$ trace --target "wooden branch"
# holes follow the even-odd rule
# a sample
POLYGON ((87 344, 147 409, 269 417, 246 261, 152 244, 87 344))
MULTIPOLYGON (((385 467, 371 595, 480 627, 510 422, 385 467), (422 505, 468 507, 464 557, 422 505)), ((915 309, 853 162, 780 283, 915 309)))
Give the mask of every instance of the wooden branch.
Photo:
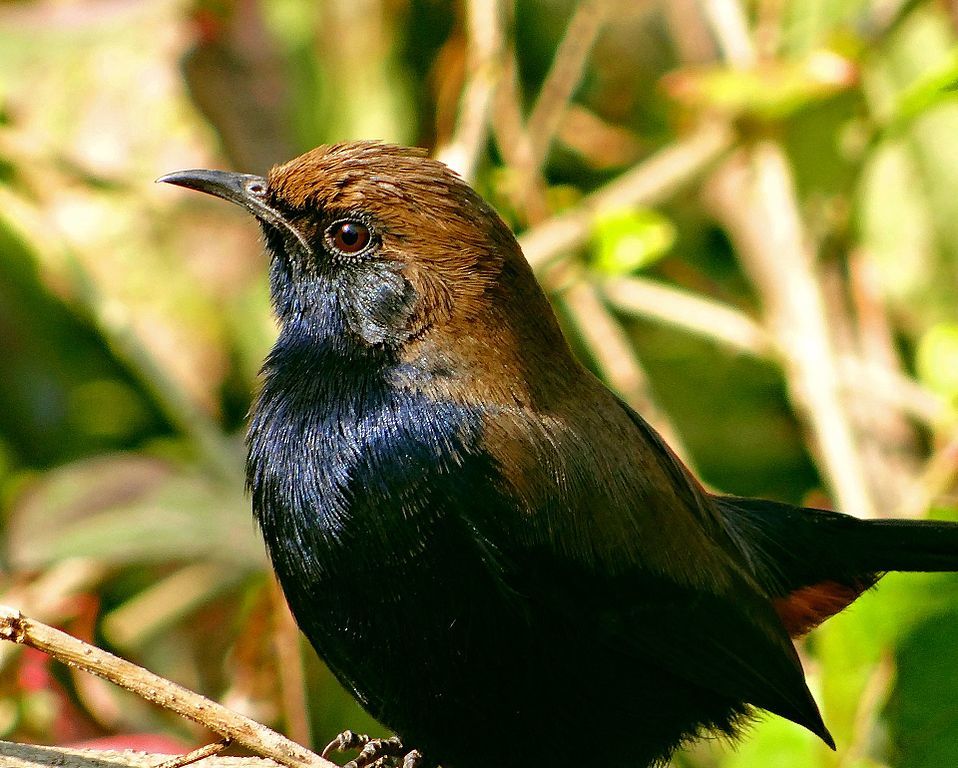
POLYGON ((503 58, 504 34, 502 27, 502 9, 498 0, 469 0, 466 4, 466 30, 467 40, 466 63, 466 81, 462 90, 454 134, 446 145, 437 150, 436 157, 468 181, 473 182, 480 156, 487 142, 489 118, 496 92, 504 72, 503 58))
POLYGON ((583 244, 590 237, 595 217, 603 212, 640 205, 650 205, 661 201, 705 171, 732 147, 735 136, 731 128, 725 123, 707 123, 685 138, 661 150, 619 177, 587 196, 574 208, 529 229, 518 240, 529 263, 538 271, 568 252, 583 244))
POLYGON ((656 402, 649 381, 624 328, 604 304, 599 290, 587 279, 577 279, 556 296, 568 309, 572 319, 603 377, 615 392, 652 424, 662 435, 673 449, 686 463, 691 465, 691 458, 678 431, 656 402))
MULTIPOLYGON (((647 277, 634 276, 607 278, 601 285, 604 296, 617 311, 672 326, 725 346, 735 352, 765 359, 779 360, 782 356, 777 340, 767 328, 744 312, 713 298, 706 297, 647 277)), ((836 359, 838 377, 843 392, 854 398, 865 394, 881 406, 891 406, 898 411, 929 426, 940 425, 947 416, 948 408, 946 401, 892 365, 855 355, 838 355, 836 359)))
POLYGON ((728 161, 714 174, 705 191, 707 202, 730 235, 744 270, 761 296, 767 319, 781 353, 791 395, 814 434, 820 467, 844 511, 860 517, 872 517, 874 509, 860 458, 856 435, 841 397, 838 363, 831 342, 828 319, 814 256, 799 213, 791 169, 780 145, 765 140, 728 161))
MULTIPOLYGON (((75 749, 59 747, 21 744, 0 741, 0 764, 5 768, 156 768, 168 755, 134 751, 75 749)), ((280 764, 270 759, 258 757, 229 757, 216 756, 208 757, 200 764, 201 768, 280 768, 280 764)))
POLYGON ((612 11, 612 3, 607 0, 584 0, 576 8, 555 53, 552 64, 540 89, 526 126, 530 143, 530 168, 524 169, 528 174, 526 182, 530 183, 541 174, 543 164, 548 154, 564 114, 584 74, 589 56, 601 30, 612 11))
POLYGON ((773 338, 763 326, 744 312, 714 299, 702 296, 665 283, 641 276, 607 278, 601 285, 605 297, 620 311, 649 318, 672 325, 755 356, 769 356, 774 347, 773 338))
POLYGON ((150 701, 198 723, 264 757, 268 757, 289 768, 338 768, 335 764, 321 757, 261 724, 164 678, 49 626, 25 617, 15 608, 0 605, 0 639, 36 648, 69 665, 89 672, 116 684, 150 701))

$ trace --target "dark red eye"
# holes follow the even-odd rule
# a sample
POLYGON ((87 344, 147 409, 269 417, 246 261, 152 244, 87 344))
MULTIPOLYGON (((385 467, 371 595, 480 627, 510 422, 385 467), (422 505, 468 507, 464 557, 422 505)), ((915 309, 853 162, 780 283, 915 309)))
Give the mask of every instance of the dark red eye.
POLYGON ((371 235, 367 226, 361 222, 353 220, 344 220, 332 224, 327 231, 327 235, 332 246, 337 250, 345 254, 355 254, 365 249, 371 239, 371 235))

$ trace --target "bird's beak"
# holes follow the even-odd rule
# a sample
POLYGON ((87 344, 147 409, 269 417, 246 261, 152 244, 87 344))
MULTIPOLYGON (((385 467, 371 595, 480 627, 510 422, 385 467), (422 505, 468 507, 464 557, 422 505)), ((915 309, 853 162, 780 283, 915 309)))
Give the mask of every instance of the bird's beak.
POLYGON ((285 231, 295 239, 306 255, 310 254, 312 250, 309 244, 301 233, 267 202, 268 183, 266 179, 255 175, 204 169, 194 169, 170 173, 156 179, 157 183, 169 183, 209 194, 242 206, 263 223, 285 231))
POLYGON ((195 169, 169 173, 157 179, 157 183, 169 183, 209 194, 243 206, 256 216, 260 216, 260 211, 267 207, 263 200, 267 187, 267 181, 259 176, 215 170, 195 169))

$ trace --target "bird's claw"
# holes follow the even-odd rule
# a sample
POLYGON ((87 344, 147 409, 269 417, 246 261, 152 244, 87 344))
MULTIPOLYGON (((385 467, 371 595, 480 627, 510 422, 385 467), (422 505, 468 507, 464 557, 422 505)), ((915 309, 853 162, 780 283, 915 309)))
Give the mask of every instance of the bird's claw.
POLYGON ((358 756, 345 764, 342 768, 368 768, 386 758, 401 757, 405 751, 400 739, 396 736, 384 739, 369 739, 363 746, 358 756))
POLYGON ((329 743, 322 752, 322 757, 327 758, 334 752, 342 752, 361 748, 358 756, 344 764, 343 768, 391 768, 396 765, 402 768, 421 768, 423 763, 422 753, 417 750, 407 750, 399 737, 381 738, 372 738, 364 734, 357 734, 349 730, 345 730, 329 743))
POLYGON ((358 734, 348 729, 343 731, 327 744, 321 754, 323 758, 328 759, 333 752, 343 752, 364 747, 372 740, 368 735, 362 734, 358 734))

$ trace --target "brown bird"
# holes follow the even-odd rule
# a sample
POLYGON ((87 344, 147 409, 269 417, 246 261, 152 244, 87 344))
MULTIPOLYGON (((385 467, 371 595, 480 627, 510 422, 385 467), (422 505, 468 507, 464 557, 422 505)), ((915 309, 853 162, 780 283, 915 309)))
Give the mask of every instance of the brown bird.
MULTIPOLYGON (((733 735, 758 707, 789 718, 834 745, 808 689, 792 640, 848 605, 886 571, 958 569, 958 526, 934 522, 862 521, 841 514, 708 493, 649 425, 576 361, 509 227, 463 180, 419 150, 366 142, 323 146, 272 170, 266 178, 208 170, 182 171, 160 179, 239 203, 261 222, 270 259, 270 291, 282 329, 266 364, 248 435, 248 480, 255 512, 281 584, 299 625, 328 666, 369 712, 432 760, 453 768, 579 764, 582 749, 599 764, 658 765, 685 741, 714 730, 733 735)), ((384 742, 379 753, 402 753, 398 742, 384 742)))

